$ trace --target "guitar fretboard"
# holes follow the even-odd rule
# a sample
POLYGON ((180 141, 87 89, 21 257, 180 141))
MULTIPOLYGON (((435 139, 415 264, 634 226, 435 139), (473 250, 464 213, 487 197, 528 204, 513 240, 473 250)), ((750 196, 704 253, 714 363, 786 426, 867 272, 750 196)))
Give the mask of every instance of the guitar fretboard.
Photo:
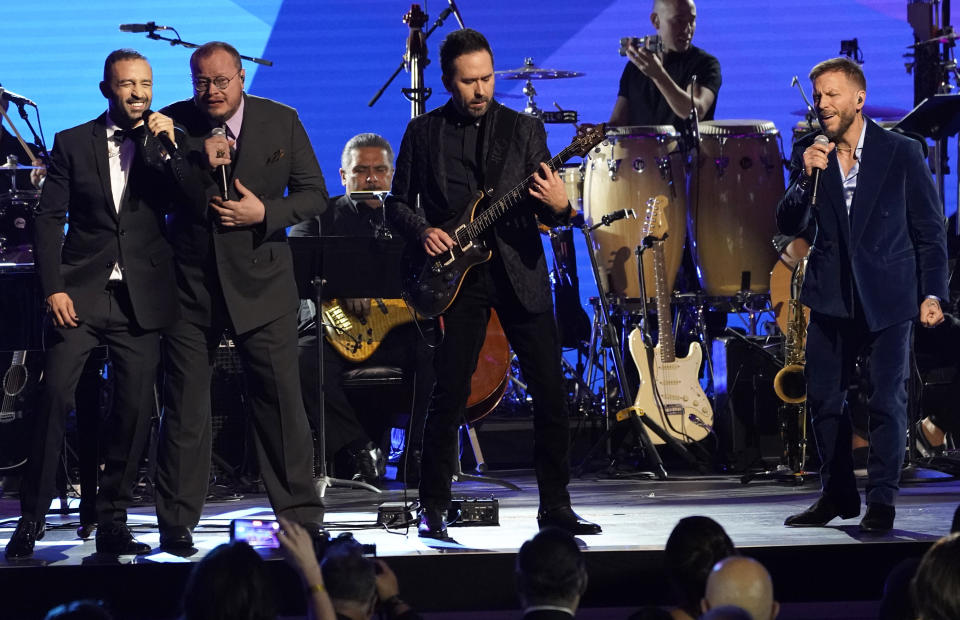
POLYGON ((666 282, 666 273, 664 253, 664 240, 660 239, 653 242, 653 250, 656 291, 656 300, 658 319, 658 342, 660 350, 661 360, 665 363, 672 363, 676 358, 674 337, 672 330, 672 322, 670 314, 670 293, 667 289, 666 282))
MULTIPOLYGON (((467 226, 467 231, 470 238, 477 238, 492 226, 506 212, 529 196, 528 189, 535 173, 529 176, 505 195, 473 219, 467 226)), ((553 171, 557 171, 565 161, 584 149, 584 144, 578 139, 564 149, 545 164, 553 171)))

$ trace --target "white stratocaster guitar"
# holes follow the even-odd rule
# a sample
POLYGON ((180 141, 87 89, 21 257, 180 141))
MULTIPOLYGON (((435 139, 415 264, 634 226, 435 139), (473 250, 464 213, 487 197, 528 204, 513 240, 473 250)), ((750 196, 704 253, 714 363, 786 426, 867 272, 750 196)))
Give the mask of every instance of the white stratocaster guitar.
MULTIPOLYGON (((670 306, 670 292, 666 287, 666 275, 663 244, 668 230, 667 220, 662 215, 669 202, 665 196, 659 195, 648 200, 641 238, 654 237, 650 251, 654 264, 659 339, 656 346, 651 348, 644 344, 641 331, 634 328, 629 337, 629 349, 640 375, 640 384, 633 407, 641 411, 679 441, 684 443, 702 440, 708 435, 713 424, 713 413, 711 405, 698 380, 702 356, 700 343, 692 342, 685 358, 676 357, 670 306)), ((663 444, 664 440, 652 432, 650 437, 654 444, 663 444)))

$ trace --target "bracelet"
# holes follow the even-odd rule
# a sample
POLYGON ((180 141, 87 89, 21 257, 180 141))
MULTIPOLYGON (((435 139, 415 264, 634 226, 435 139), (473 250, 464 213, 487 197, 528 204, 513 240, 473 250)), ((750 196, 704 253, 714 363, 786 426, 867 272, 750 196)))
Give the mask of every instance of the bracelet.
POLYGON ((326 592, 326 589, 324 583, 318 583, 308 586, 306 589, 306 594, 311 595, 318 593, 326 592))

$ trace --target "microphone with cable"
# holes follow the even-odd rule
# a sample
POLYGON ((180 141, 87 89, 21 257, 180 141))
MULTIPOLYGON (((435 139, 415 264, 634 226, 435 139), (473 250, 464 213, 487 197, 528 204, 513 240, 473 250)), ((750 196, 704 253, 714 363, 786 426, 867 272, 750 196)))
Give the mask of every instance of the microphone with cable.
MULTIPOLYGON (((812 190, 810 202, 811 206, 817 206, 817 195, 821 168, 814 168, 812 175, 812 190)), ((815 138, 814 143, 823 145, 827 145, 831 142, 828 137, 822 134, 820 134, 815 138)))
POLYGON ((2 99, 19 106, 28 105, 37 108, 37 105, 33 101, 26 97, 0 87, 0 99, 2 99))
MULTIPOLYGON (((222 164, 217 167, 219 174, 221 196, 223 200, 228 200, 228 190, 229 190, 226 166, 222 164)), ((223 136, 225 139, 227 135, 224 127, 218 126, 211 130, 211 136, 223 136)))
POLYGON ((153 32, 157 30, 170 30, 173 28, 166 26, 158 25, 154 22, 143 23, 119 24, 119 30, 123 32, 135 33, 144 32, 153 32))
POLYGON ((454 0, 448 0, 449 6, 453 14, 461 29, 465 29, 465 26, 462 17, 458 8, 454 0))

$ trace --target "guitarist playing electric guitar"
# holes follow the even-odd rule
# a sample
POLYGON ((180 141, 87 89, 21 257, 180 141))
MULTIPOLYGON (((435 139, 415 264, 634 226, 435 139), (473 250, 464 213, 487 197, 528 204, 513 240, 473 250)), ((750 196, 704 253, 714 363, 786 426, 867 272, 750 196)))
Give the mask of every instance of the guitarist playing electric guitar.
MULTIPOLYGON (((457 433, 491 308, 497 311, 534 403, 535 465, 540 497, 539 524, 557 526, 576 534, 597 534, 601 528, 573 513, 567 488, 569 478, 568 423, 558 343, 545 257, 535 215, 548 227, 567 223, 571 210, 562 180, 552 167, 541 120, 511 110, 492 100, 495 80, 492 51, 483 35, 469 28, 450 32, 440 47, 442 81, 451 98, 446 104, 412 120, 407 126, 398 157, 391 198, 387 200, 388 218, 408 240, 408 249, 421 248, 424 266, 453 250, 470 250, 485 242, 481 259, 491 253, 488 261, 448 272, 445 282, 457 281, 449 302, 441 306, 445 331, 435 358, 437 382, 425 429, 420 488, 421 514, 420 537, 446 538, 446 514, 451 498, 451 483, 457 458, 457 433), (456 244, 450 226, 464 218, 477 223, 510 195, 511 211, 497 211, 498 220, 482 238, 467 238, 460 229, 456 244), (489 200, 473 205, 482 190, 489 200)), ((430 296, 429 291, 421 290, 416 295, 430 296)))

